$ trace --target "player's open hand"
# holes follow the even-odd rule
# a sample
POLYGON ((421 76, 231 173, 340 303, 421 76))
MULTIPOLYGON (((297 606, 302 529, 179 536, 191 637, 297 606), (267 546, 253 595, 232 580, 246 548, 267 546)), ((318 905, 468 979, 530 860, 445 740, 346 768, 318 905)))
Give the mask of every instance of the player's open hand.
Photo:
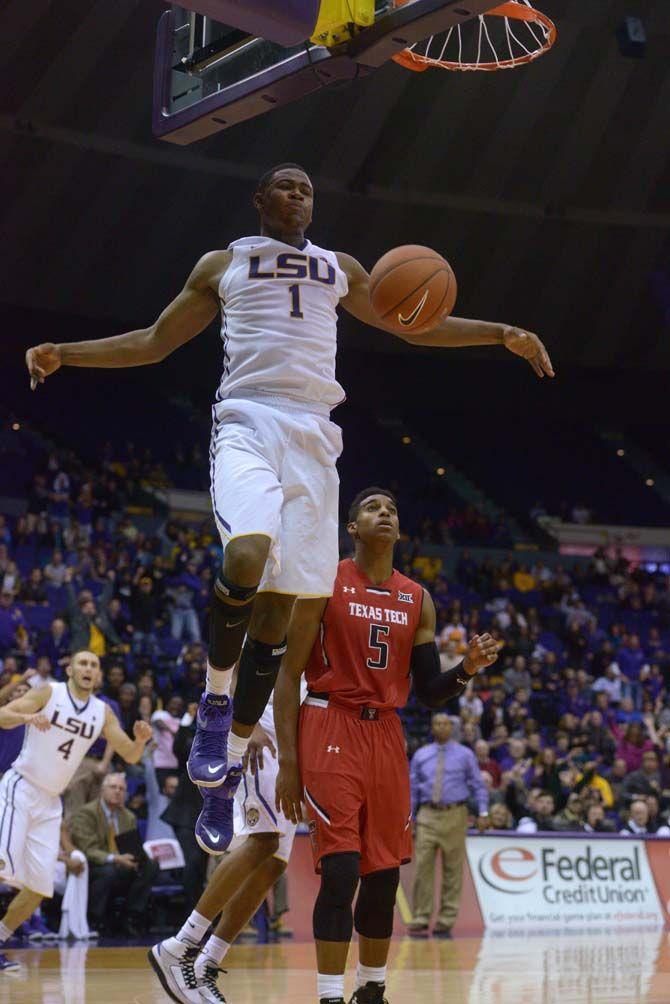
POLYGON ((30 725, 34 727, 39 731, 44 732, 48 731, 51 726, 50 721, 47 716, 42 713, 36 713, 25 716, 25 725, 30 725))
POLYGON ((463 665, 465 670, 469 675, 473 675, 496 662, 498 657, 499 647, 498 642, 488 633, 480 635, 475 635, 469 642, 463 665))
POLYGON ((39 383, 44 383, 45 379, 59 369, 61 365, 61 352, 59 346, 53 343, 43 343, 27 350, 25 358, 27 368, 30 375, 31 389, 35 390, 39 383))
POLYGON ((299 770, 297 764, 293 765, 282 764, 280 767, 277 779, 275 804, 278 811, 282 811, 285 817, 296 824, 302 821, 302 788, 299 770))
POLYGON ((503 335, 503 343, 506 349, 527 360, 538 377, 542 378, 545 376, 554 377, 555 373, 548 353, 544 345, 538 336, 522 329, 510 326, 505 328, 503 335))
POLYGON ((243 759, 243 769, 249 768, 254 777, 264 766, 264 750, 267 749, 276 760, 276 749, 274 744, 267 733, 260 724, 257 724, 252 733, 247 750, 243 759))
POLYGON ((135 739, 146 744, 152 737, 153 733, 152 726, 148 723, 138 719, 133 726, 133 732, 135 739))

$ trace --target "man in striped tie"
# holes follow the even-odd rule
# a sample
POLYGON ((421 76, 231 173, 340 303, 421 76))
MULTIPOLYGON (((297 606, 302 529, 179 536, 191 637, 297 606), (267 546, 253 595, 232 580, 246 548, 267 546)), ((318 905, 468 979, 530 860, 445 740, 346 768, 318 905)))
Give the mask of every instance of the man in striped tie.
POLYGON ((413 813, 416 819, 416 835, 415 852, 416 868, 413 899, 413 921, 410 927, 410 936, 427 938, 434 905, 435 859, 439 849, 442 857, 441 896, 437 920, 433 933, 436 937, 449 938, 458 913, 460 900, 468 814, 467 801, 472 796, 478 807, 477 827, 482 830, 488 826, 488 792, 482 780, 477 759, 471 750, 451 739, 452 723, 446 712, 438 712, 432 716, 433 742, 418 749, 411 761, 410 772, 413 813))

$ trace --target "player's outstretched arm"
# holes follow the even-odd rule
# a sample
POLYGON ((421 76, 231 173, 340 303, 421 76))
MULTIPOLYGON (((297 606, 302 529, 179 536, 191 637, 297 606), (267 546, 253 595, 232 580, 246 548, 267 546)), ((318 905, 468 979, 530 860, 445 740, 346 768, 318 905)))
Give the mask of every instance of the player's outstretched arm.
POLYGON ((22 697, 15 700, 0 708, 0 729, 11 729, 24 725, 31 725, 42 731, 47 731, 50 727, 50 723, 47 717, 40 713, 49 701, 52 691, 51 685, 34 689, 22 697))
POLYGON ((80 367, 119 368, 152 364, 161 361, 176 349, 201 333, 215 317, 219 306, 218 284, 231 258, 230 251, 216 251, 203 256, 197 264, 179 295, 166 307, 152 326, 116 336, 89 341, 56 344, 44 343, 26 350, 26 362, 33 389, 64 365, 80 367))
POLYGON ((549 355, 544 345, 536 334, 506 324, 454 317, 448 317, 430 331, 422 334, 403 333, 387 325, 377 317, 371 306, 369 291, 369 275, 360 263, 350 255, 337 252, 338 262, 348 278, 349 288, 348 295, 341 300, 341 305, 357 319, 414 345, 453 348, 489 345, 499 345, 516 355, 525 358, 539 377, 555 375, 549 355))
POLYGON ((494 639, 488 634, 472 637, 466 655, 462 662, 452 669, 444 673, 441 672, 439 653, 435 642, 436 616, 434 604, 429 593, 425 589, 421 620, 415 636, 410 665, 415 691, 419 700, 431 709, 439 708, 447 702, 463 693, 469 681, 482 668, 492 664, 498 659, 498 646, 494 639))
POLYGON ((276 807, 289 819, 297 823, 302 819, 301 807, 302 795, 297 747, 300 700, 300 681, 313 647, 318 637, 321 621, 327 602, 326 598, 297 600, 293 609, 287 635, 287 650, 281 665, 274 691, 274 715, 277 738, 279 769, 276 790, 276 807))
POLYGON ((144 721, 136 721, 133 727, 135 739, 131 740, 123 730, 116 716, 110 707, 106 705, 105 724, 102 731, 102 735, 107 741, 112 750, 126 762, 133 764, 140 761, 146 745, 152 737, 152 727, 144 721))

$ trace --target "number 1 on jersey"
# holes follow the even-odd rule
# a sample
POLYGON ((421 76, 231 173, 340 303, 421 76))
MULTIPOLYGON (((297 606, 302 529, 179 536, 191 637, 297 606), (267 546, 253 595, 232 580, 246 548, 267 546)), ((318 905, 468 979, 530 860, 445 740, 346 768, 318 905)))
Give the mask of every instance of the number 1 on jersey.
POLYGON ((288 287, 291 299, 291 306, 290 317, 300 319, 304 319, 304 315, 301 310, 300 295, 300 285, 296 283, 288 287))

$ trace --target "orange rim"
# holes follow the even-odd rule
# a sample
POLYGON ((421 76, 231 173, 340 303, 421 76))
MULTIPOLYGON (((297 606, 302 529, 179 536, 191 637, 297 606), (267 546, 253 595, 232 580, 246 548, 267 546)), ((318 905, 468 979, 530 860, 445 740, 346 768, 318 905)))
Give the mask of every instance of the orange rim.
MULTIPOLYGON (((438 59, 418 54, 410 49, 405 49, 393 56, 393 60, 407 69, 416 72, 422 72, 431 67, 453 71, 467 71, 494 72, 499 70, 515 68, 530 63, 543 55, 553 47, 557 38, 557 29, 553 21, 542 12, 513 0, 508 1, 492 9, 482 16, 496 16, 539 25, 543 30, 544 37, 542 46, 534 51, 520 56, 481 63, 477 63, 438 59)), ((408 0, 396 0, 396 6, 403 6, 408 0)))

